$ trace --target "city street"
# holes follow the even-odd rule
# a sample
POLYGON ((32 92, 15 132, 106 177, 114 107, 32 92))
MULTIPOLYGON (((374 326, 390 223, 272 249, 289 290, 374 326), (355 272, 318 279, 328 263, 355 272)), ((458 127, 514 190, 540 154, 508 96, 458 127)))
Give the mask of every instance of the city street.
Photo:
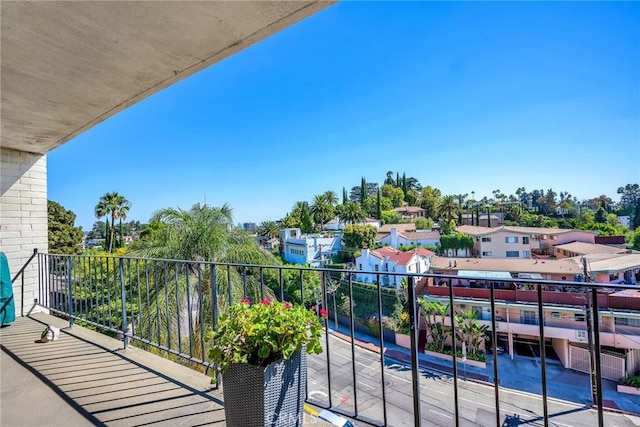
MULTIPOLYGON (((380 354, 358 346, 353 349, 355 355, 356 385, 355 394, 353 389, 352 350, 351 343, 330 334, 331 386, 333 391, 331 396, 333 407, 354 413, 356 401, 359 415, 383 424, 380 354)), ((421 370, 420 382, 422 425, 445 426, 454 426, 455 409, 453 379, 447 375, 421 370)), ((411 370, 406 366, 387 359, 385 364, 384 375, 386 398, 387 424, 393 426, 414 426, 411 370)), ((463 379, 461 370, 458 385, 460 426, 496 426, 494 392, 492 387, 463 379)), ((541 396, 500 388, 500 424, 506 426, 525 424, 532 426, 544 426, 541 396)), ((549 425, 564 427, 572 426, 579 427, 597 425, 597 412, 579 404, 548 399, 549 425)), ((326 353, 309 357, 309 398, 328 403, 328 387, 326 353)), ((640 418, 623 414, 605 412, 605 425, 613 427, 640 426, 640 418)))

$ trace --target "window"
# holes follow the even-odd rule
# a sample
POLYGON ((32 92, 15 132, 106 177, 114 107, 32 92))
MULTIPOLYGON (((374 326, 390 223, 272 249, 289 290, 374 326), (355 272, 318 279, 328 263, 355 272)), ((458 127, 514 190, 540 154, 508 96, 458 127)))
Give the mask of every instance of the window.
POLYGON ((518 237, 516 236, 512 237, 505 237, 505 243, 518 243, 518 237))
POLYGON ((482 254, 482 256, 484 256, 488 257, 492 256, 492 251, 483 251, 482 254))
POLYGON ((491 237, 482 237, 481 241, 484 242, 491 242, 492 238, 491 240, 491 237))
POLYGON ((523 236, 522 239, 522 243, 525 244, 529 244, 529 237, 527 236, 523 236))
POLYGON ((616 317, 615 319, 615 323, 616 325, 640 327, 640 319, 632 318, 620 318, 616 317))
POLYGON ((521 311, 521 323, 526 324, 538 325, 538 319, 537 312, 535 311, 523 311, 525 310, 521 311))
POLYGON ((374 269, 376 272, 379 271, 379 266, 376 264, 374 267, 374 269))
POLYGON ((523 258, 528 259, 532 256, 530 256, 530 251, 523 251, 523 258))
POLYGON ((577 321, 584 322, 586 319, 584 314, 574 314, 574 320, 577 321))
POLYGON ((362 264, 359 264, 359 270, 362 270, 362 264))
POLYGON ((614 281, 618 279, 618 273, 613 273, 615 274, 610 274, 609 277, 609 281, 614 281))
POLYGON ((519 258, 519 251, 506 251, 506 257, 509 258, 519 258))

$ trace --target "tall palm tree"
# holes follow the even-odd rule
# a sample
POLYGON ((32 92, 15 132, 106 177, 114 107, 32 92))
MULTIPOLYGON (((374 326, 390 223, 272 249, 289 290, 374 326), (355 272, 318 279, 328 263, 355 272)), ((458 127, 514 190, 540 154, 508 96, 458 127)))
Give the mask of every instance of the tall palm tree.
POLYGON ((109 245, 109 220, 107 215, 109 211, 107 204, 102 197, 96 206, 95 205, 94 212, 96 217, 99 221, 103 217, 105 217, 105 235, 106 241, 105 250, 109 245))
MULTIPOLYGON (((107 218, 108 245, 107 246, 108 252, 112 252, 113 248, 113 242, 115 235, 115 223, 120 211, 123 206, 127 206, 126 211, 128 211, 130 204, 125 198, 116 192, 110 192, 102 196, 95 208, 95 215, 99 218, 110 214, 111 220, 110 226, 107 218)), ((126 218, 126 212, 124 214, 126 218)))
POLYGON ((457 206, 456 201, 454 196, 450 195, 445 195, 442 199, 440 206, 440 213, 442 216, 446 215, 448 221, 451 221, 453 212, 456 210, 457 206))
POLYGON ((337 193, 331 190, 328 190, 323 194, 324 196, 330 204, 334 207, 338 204, 338 198, 337 193))
POLYGON ((359 204, 354 202, 348 201, 342 205, 342 207, 339 213, 339 218, 342 223, 349 224, 355 224, 363 222, 367 218, 364 212, 359 204))
POLYGON ((119 246, 124 248, 124 239, 122 227, 122 221, 126 219, 131 206, 131 204, 124 196, 120 196, 118 200, 118 207, 116 215, 119 220, 119 229, 120 239, 119 246))
POLYGON ((333 215, 334 211, 333 205, 326 194, 318 195, 314 196, 314 198, 310 208, 311 213, 316 221, 320 226, 320 230, 322 231, 324 227, 324 223, 333 215))

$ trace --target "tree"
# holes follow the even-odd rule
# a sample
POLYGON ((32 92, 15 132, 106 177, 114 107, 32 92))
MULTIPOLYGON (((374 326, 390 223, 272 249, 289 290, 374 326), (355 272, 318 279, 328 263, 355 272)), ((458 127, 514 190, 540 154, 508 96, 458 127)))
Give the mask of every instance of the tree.
POLYGON ((453 216, 453 212, 457 209, 457 205, 454 196, 448 195, 443 197, 441 202, 440 209, 440 217, 446 216, 447 221, 451 221, 453 216))
POLYGON ((408 189, 408 190, 404 198, 408 205, 413 206, 417 206, 420 195, 419 192, 413 189, 408 189))
POLYGON ((82 228, 74 226, 76 217, 75 213, 70 210, 65 209, 63 206, 56 202, 47 200, 48 216, 48 244, 49 252, 53 254, 76 254, 81 251, 82 235, 82 228))
POLYGON ((422 187, 418 180, 414 177, 408 177, 407 180, 407 186, 409 190, 413 190, 419 193, 421 191, 422 187))
POLYGON ((367 188, 366 181, 365 177, 362 177, 361 180, 360 200, 360 205, 364 208, 364 204, 367 197, 367 188))
POLYGON ((383 219, 382 218, 382 209, 381 194, 380 189, 378 189, 376 203, 376 218, 379 220, 383 219))
POLYGON ((383 185, 394 185, 395 183, 393 177, 393 171, 388 171, 386 174, 386 178, 383 183, 383 185))
POLYGON ((404 194, 401 189, 390 185, 382 185, 382 196, 386 197, 386 198, 390 199, 393 207, 399 207, 403 205, 404 199, 404 194))
POLYGON ((406 174, 404 173, 403 172, 402 181, 402 191, 406 198, 406 195, 408 190, 406 174))
POLYGON ((619 187, 616 193, 621 195, 620 202, 621 205, 627 207, 634 207, 637 201, 640 197, 640 185, 636 183, 637 184, 627 184, 623 187, 619 187))
POLYGON ((279 228, 275 221, 264 221, 259 224, 257 231, 257 235, 264 238, 268 240, 272 238, 278 237, 279 233, 279 228))
POLYGON ((343 204, 347 202, 348 199, 347 194, 346 187, 343 187, 343 193, 342 202, 343 204))
POLYGON ((383 210, 382 213, 382 223, 385 224, 397 224, 402 222, 402 218, 400 214, 392 210, 387 209, 389 210, 383 210))
POLYGON ((640 227, 637 227, 634 232, 630 242, 632 246, 632 249, 636 251, 640 251, 640 227))
POLYGON ((294 223, 296 223, 298 228, 300 228, 303 233, 308 233, 313 231, 312 215, 310 207, 307 201, 297 201, 294 205, 290 214, 294 223))
POLYGON ((108 249, 110 245, 110 240, 109 242, 110 237, 109 230, 110 232, 109 221, 108 216, 109 208, 106 201, 103 196, 95 207, 94 210, 94 214, 99 221, 103 217, 105 217, 105 249, 108 249))
POLYGON ((425 216, 434 219, 438 218, 439 206, 440 208, 441 193, 439 189, 429 186, 422 188, 421 195, 421 199, 420 206, 426 211, 425 216))
POLYGON ((323 231, 325 222, 332 217, 333 217, 335 210, 332 203, 331 195, 325 194, 319 195, 314 196, 313 202, 310 207, 310 211, 314 218, 316 223, 320 225, 320 230, 323 231))
POLYGON ((95 221, 92 227, 92 230, 87 233, 87 238, 92 239, 105 239, 108 232, 108 230, 105 226, 105 222, 104 224, 102 221, 95 221))
POLYGON ((354 202, 348 202, 343 204, 341 209, 338 215, 341 223, 348 224, 356 224, 364 221, 366 218, 365 214, 360 205, 354 202))
POLYGON ((431 230, 433 226, 433 220, 430 218, 429 218, 420 217, 416 218, 415 223, 416 229, 421 230, 431 230))
POLYGON ((130 208, 130 204, 128 200, 116 192, 110 192, 102 196, 95 208, 95 213, 96 217, 100 218, 104 216, 110 215, 111 219, 111 223, 109 227, 109 222, 107 218, 107 227, 109 231, 107 246, 108 251, 111 253, 114 247, 113 242, 115 235, 115 222, 122 214, 126 219, 126 214, 130 208))
MULTIPOLYGON (((159 331, 158 342, 168 342, 167 330, 176 331, 176 316, 189 318, 194 330, 212 327, 212 307, 217 304, 221 312, 225 311, 230 301, 238 302, 246 296, 253 301, 259 300, 263 292, 265 297, 273 299, 275 294, 268 287, 262 289, 260 274, 257 268, 204 264, 210 262, 280 266, 280 261, 271 254, 258 246, 254 238, 247 232, 234 226, 232 210, 228 204, 217 207, 196 204, 187 210, 179 208, 163 208, 154 213, 151 223, 162 223, 161 227, 147 239, 140 239, 133 255, 188 261, 184 263, 169 263, 157 273, 166 277, 157 279, 157 287, 141 313, 139 327, 141 331, 159 331), (218 290, 218 300, 213 302, 211 288, 214 271, 218 290), (204 310, 188 310, 189 305, 197 307, 202 306, 204 310)), ((194 356, 202 358, 199 350, 205 347, 199 340, 200 334, 193 334, 187 338, 193 346, 194 356)), ((171 332, 171 348, 177 348, 178 334, 171 332)))
POLYGON ((119 230, 120 238, 119 247, 125 247, 123 228, 122 220, 126 220, 128 212, 129 212, 131 205, 129 201, 123 197, 119 201, 118 210, 116 214, 119 221, 119 230))
POLYGON ((331 205, 333 207, 335 207, 338 203, 338 197, 336 193, 336 192, 329 190, 323 194, 326 199, 331 205))
POLYGON ((601 205, 596 212, 595 215, 595 222, 598 223, 606 223, 607 212, 601 205))
POLYGON ((352 224, 345 226, 342 236, 343 241, 347 250, 352 253, 358 249, 366 247, 371 248, 375 243, 377 231, 374 226, 366 225, 357 225, 352 224))

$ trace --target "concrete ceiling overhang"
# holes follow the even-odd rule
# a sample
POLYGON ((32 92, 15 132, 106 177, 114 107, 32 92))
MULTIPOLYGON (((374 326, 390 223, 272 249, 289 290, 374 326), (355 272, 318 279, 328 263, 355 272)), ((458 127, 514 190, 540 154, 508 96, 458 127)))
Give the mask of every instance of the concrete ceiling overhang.
POLYGON ((1 146, 18 150, 43 154, 61 145, 70 139, 140 100, 289 26, 330 5, 334 1, 233 1, 157 2, 153 1, 113 2, 78 1, 56 2, 2 1, 0 5, 1 27, 0 37, 1 91, 1 146))

